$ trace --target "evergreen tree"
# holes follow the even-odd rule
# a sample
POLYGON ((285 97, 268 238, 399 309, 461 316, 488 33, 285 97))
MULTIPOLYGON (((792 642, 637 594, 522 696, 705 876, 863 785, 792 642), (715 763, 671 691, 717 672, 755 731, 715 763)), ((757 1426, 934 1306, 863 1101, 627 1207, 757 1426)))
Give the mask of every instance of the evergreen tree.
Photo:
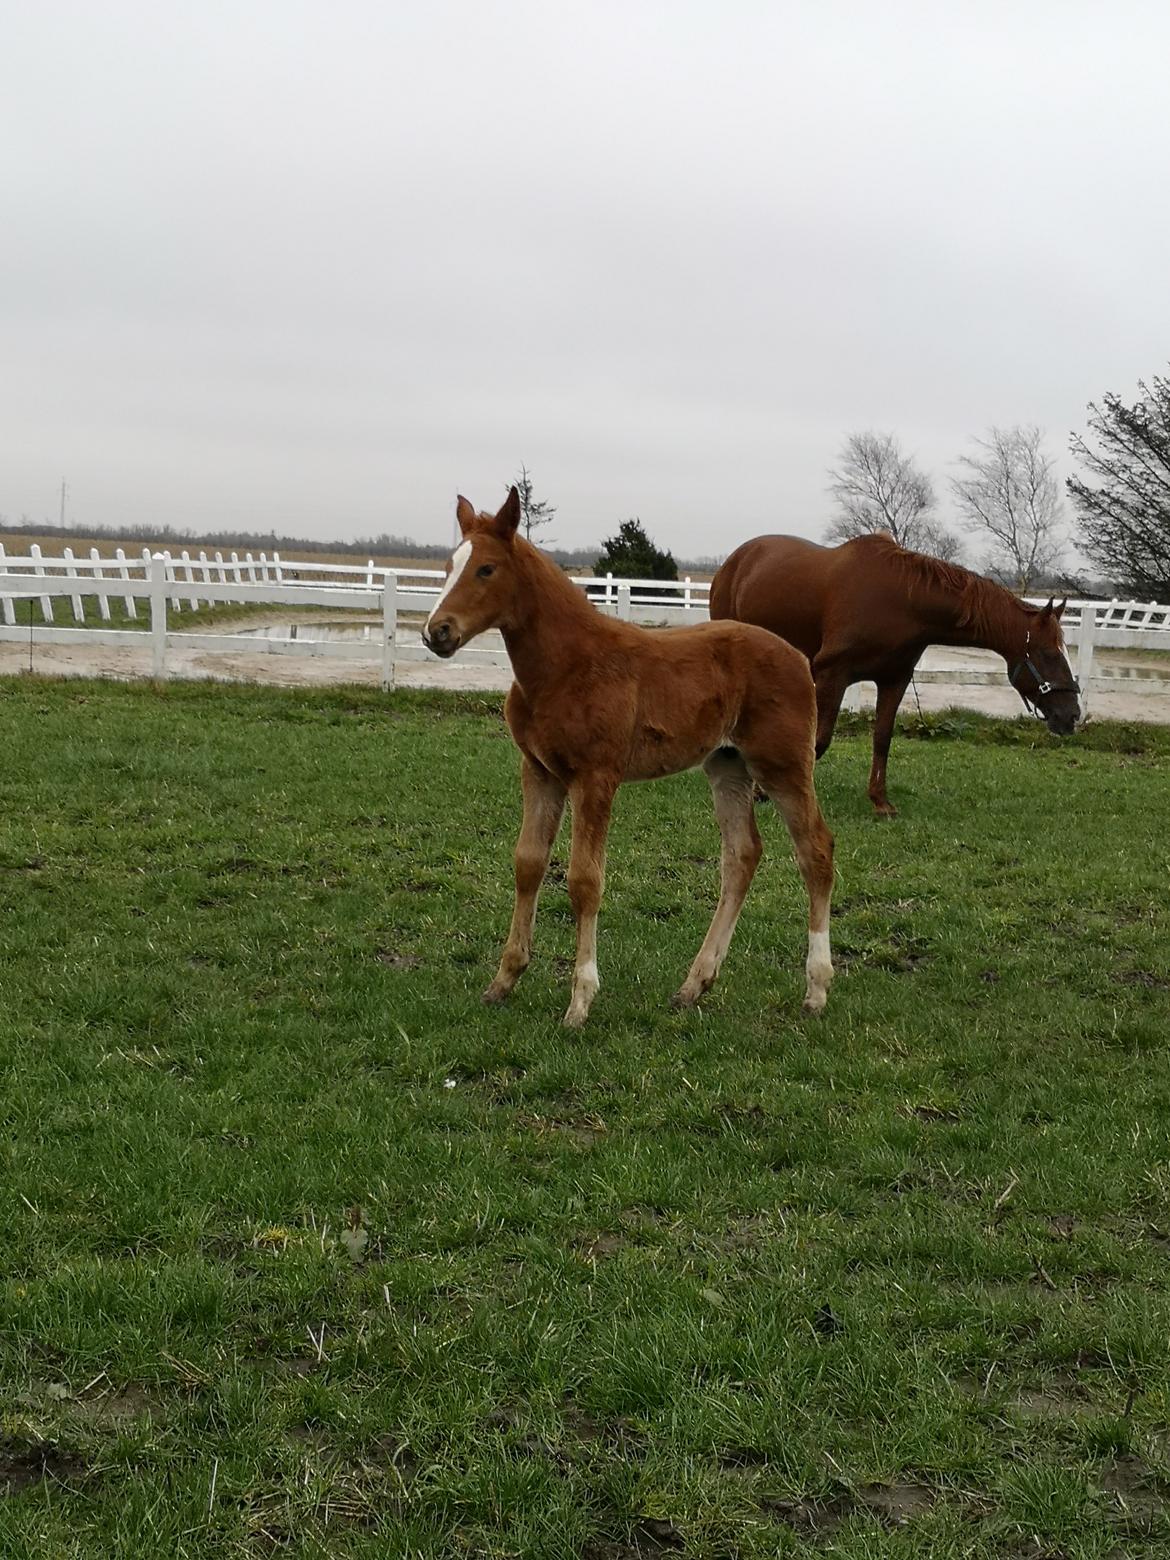
POLYGON ((631 518, 621 523, 617 535, 606 540, 595 565, 595 572, 599 575, 610 573, 621 578, 678 580, 678 569, 672 554, 655 547, 638 518, 631 518))

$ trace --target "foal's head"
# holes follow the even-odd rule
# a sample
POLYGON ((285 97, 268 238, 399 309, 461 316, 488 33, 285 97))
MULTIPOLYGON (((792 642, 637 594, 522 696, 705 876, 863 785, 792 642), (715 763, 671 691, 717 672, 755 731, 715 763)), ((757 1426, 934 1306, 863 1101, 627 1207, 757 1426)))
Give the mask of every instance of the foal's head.
POLYGON ((447 564, 447 580, 423 629, 423 640, 432 652, 447 659, 472 638, 491 627, 507 625, 513 609, 516 582, 515 561, 515 536, 521 513, 518 491, 513 485, 501 509, 493 516, 476 512, 468 500, 459 495, 456 514, 463 538, 447 564))
POLYGON ((1029 612, 1025 643, 1016 659, 1009 664, 1009 679, 1026 704, 1035 709, 1044 719, 1050 731, 1061 736, 1074 732, 1080 713, 1079 688, 1066 656, 1060 622, 1065 602, 1055 605, 1051 598, 1046 606, 1029 612))

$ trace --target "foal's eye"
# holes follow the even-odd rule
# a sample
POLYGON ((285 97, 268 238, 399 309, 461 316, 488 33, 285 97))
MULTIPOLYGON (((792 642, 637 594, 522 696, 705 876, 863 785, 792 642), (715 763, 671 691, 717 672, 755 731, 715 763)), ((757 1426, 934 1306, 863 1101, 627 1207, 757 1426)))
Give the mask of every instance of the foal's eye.
POLYGON ((495 566, 490 564, 484 564, 477 571, 477 577, 482 578, 486 578, 494 574, 495 566))

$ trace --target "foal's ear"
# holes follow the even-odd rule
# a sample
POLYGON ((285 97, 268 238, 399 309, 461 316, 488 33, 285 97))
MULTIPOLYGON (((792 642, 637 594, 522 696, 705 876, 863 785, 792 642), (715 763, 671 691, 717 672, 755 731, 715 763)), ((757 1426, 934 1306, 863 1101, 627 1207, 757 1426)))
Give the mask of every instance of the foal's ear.
POLYGON ((494 518, 493 526, 503 540, 511 540, 517 530, 521 516, 520 500, 517 488, 512 486, 504 503, 494 518))
POLYGON ((477 517, 475 509, 465 497, 457 495, 456 516, 461 532, 465 537, 472 527, 477 517))
POLYGON ((1059 620, 1062 616, 1067 604, 1067 597, 1054 607, 1053 616, 1059 620))

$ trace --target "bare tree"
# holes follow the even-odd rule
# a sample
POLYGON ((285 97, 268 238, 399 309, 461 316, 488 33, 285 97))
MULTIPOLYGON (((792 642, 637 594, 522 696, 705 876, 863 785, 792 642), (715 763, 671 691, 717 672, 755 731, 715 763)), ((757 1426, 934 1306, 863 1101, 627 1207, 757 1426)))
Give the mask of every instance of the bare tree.
MULTIPOLYGON (((538 501, 534 498, 532 477, 526 466, 522 464, 519 475, 506 487, 516 486, 520 498, 521 514, 521 521, 526 539, 531 540, 536 529, 549 523, 556 512, 556 506, 545 500, 538 501)), ((542 545, 551 547, 552 542, 546 541, 542 545)))
POLYGON ((1082 550, 1122 588, 1166 601, 1170 592, 1170 377, 1156 374, 1149 382, 1139 381, 1139 397, 1131 407, 1109 392, 1100 404, 1090 403, 1089 436, 1072 435, 1072 452, 1086 472, 1068 479, 1067 487, 1079 520, 1078 539, 1082 550))
POLYGON ((930 478, 915 467, 912 458, 902 452, 894 436, 869 431, 849 435, 830 474, 830 490, 836 498, 839 512, 826 533, 829 540, 840 541, 875 532, 888 532, 899 545, 954 561, 962 555, 962 542, 935 517, 936 498, 930 478))
POLYGON ((951 488, 958 508, 970 526, 990 546, 985 565, 989 573, 1023 593, 1061 566, 1063 547, 1063 503, 1053 461, 1043 450, 1043 433, 1033 425, 992 428, 986 438, 972 440, 979 452, 959 457, 960 475, 951 479, 951 488))

